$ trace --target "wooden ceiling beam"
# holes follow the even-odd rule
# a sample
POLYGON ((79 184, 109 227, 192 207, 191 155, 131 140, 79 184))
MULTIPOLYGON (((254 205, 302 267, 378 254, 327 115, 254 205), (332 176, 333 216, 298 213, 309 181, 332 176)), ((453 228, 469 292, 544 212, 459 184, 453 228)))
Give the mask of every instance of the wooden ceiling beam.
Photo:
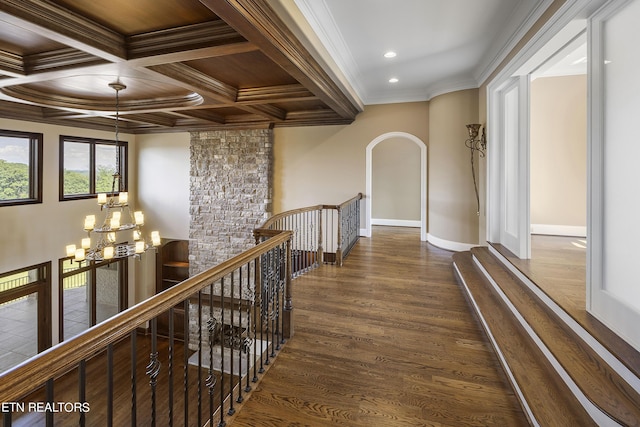
POLYGON ((234 87, 218 80, 193 68, 181 63, 173 63, 169 64, 163 64, 151 66, 146 68, 163 76, 167 77, 187 88, 196 92, 203 96, 209 97, 223 103, 230 104, 235 102, 237 95, 237 89, 234 87))
POLYGON ((149 113, 145 114, 132 114, 120 115, 120 120, 125 122, 129 122, 156 126, 167 127, 171 128, 171 127, 175 126, 177 120, 167 115, 164 115, 149 113))
POLYGON ((24 59, 26 74, 30 74, 68 68, 85 67, 107 63, 104 59, 97 57, 86 52, 71 48, 64 48, 62 49, 25 56, 24 59))
POLYGON ((6 51, 0 50, 0 71, 1 73, 10 77, 17 77, 24 76, 26 73, 23 58, 19 56, 6 51))
POLYGON ((44 0, 1 0, 0 5, 0 21, 4 21, 35 33, 68 46, 102 58, 112 62, 118 62, 126 59, 125 39, 122 35, 52 2, 44 0))
POLYGON ((189 111, 174 112, 171 114, 189 119, 196 119, 213 123, 218 124, 225 124, 225 117, 210 110, 187 110, 189 111))
POLYGON ((353 120, 360 111, 355 102, 351 100, 327 74, 302 44, 286 26, 265 0, 198 0, 204 5, 233 27, 249 41, 256 44, 264 54, 286 71, 342 117, 353 120))
POLYGON ((120 102, 124 130, 137 133, 200 129, 222 129, 319 124, 339 124, 351 122, 359 111, 356 103, 336 85, 270 7, 268 0, 178 0, 191 3, 191 9, 203 11, 200 2, 213 12, 207 22, 196 22, 202 15, 188 18, 168 16, 174 12, 168 8, 142 27, 155 30, 133 35, 131 22, 142 22, 150 16, 142 7, 132 9, 134 14, 126 26, 116 9, 95 16, 100 9, 86 0, 71 2, 51 0, 0 0, 0 23, 16 30, 16 34, 5 32, 4 51, 0 51, 0 97, 0 117, 107 130, 113 125, 113 100, 100 91, 93 92, 88 85, 93 79, 122 77, 133 91, 120 102), (291 112, 305 105, 316 106, 322 110, 304 112, 291 112), (76 4, 79 8, 67 9, 61 4, 76 4), (121 28, 122 34, 109 28, 121 28))
POLYGON ((163 52, 159 50, 153 52, 149 51, 146 56, 130 59, 127 64, 136 67, 151 67, 157 65, 190 61, 194 60, 226 56, 257 51, 257 47, 251 43, 246 41, 216 46, 193 48, 193 49, 168 53, 163 52))
POLYGON ((268 104, 259 105, 243 106, 238 105, 238 108, 241 108, 249 112, 258 114, 275 122, 285 121, 288 113, 284 110, 275 106, 268 104))
POLYGON ((237 103, 247 105, 250 104, 275 103, 281 102, 302 101, 314 100, 318 98, 303 86, 299 84, 284 85, 263 87, 248 88, 238 90, 237 103))
POLYGON ((222 20, 206 22, 135 35, 127 37, 126 41, 129 58, 137 58, 161 54, 215 47, 247 42, 240 34, 222 20))
POLYGON ((149 69, 172 79, 182 86, 194 91, 204 97, 209 97, 228 106, 234 106, 250 113, 260 115, 272 121, 280 121, 285 119, 286 115, 286 111, 270 105, 263 105, 257 106, 236 104, 238 94, 238 90, 234 87, 218 80, 193 68, 181 63, 176 63, 172 64, 166 64, 148 67, 149 69))

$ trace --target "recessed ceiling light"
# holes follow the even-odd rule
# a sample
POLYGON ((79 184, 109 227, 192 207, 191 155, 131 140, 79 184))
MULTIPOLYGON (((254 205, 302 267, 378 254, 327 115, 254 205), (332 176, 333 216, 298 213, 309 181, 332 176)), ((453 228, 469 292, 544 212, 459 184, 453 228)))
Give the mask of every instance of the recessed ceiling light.
POLYGON ((386 58, 393 58, 397 56, 396 52, 392 51, 389 51, 384 54, 385 59, 386 58))
POLYGON ((389 79, 389 83, 396 83, 400 80, 398 78, 394 77, 389 79))

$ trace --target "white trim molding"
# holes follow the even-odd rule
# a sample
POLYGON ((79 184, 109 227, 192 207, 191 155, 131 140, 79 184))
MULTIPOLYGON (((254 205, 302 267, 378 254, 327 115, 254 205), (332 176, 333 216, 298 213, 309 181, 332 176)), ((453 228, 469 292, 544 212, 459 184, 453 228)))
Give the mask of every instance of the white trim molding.
POLYGON ((587 226, 556 225, 552 224, 531 224, 531 234, 550 235, 560 236, 575 237, 582 237, 586 238, 587 234, 587 226))
POLYGON ((427 241, 435 246, 446 250, 458 252, 469 251, 471 248, 479 246, 478 244, 474 244, 458 242, 442 239, 432 235, 433 234, 427 234, 427 241))
POLYGON ((379 219, 371 218, 371 225, 395 226, 396 227, 405 227, 420 228, 421 224, 419 220, 409 220, 387 219, 379 219))

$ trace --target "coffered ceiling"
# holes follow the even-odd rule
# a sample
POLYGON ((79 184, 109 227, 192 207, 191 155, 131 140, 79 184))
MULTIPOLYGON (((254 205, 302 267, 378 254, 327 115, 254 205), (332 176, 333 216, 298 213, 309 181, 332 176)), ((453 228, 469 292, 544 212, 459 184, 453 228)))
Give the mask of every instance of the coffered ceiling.
POLYGON ((333 81, 273 12, 268 1, 254 0, 1 0, 0 5, 0 117, 99 129, 112 129, 115 106, 115 91, 108 85, 116 80, 127 86, 119 95, 122 130, 133 133, 144 133, 225 128, 246 128, 332 124, 347 124, 354 120, 361 107, 333 81))

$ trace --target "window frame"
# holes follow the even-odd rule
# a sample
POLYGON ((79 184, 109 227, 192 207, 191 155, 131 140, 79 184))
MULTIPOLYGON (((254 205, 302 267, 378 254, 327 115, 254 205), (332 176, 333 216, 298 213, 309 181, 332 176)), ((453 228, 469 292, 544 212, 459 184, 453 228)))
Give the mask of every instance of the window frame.
POLYGON ((0 274, 0 279, 10 276, 26 272, 34 271, 37 276, 34 280, 29 280, 29 282, 0 292, 0 303, 8 302, 21 297, 37 294, 37 336, 36 338, 38 354, 52 346, 52 329, 51 314, 52 290, 51 271, 52 265, 51 260, 43 263, 17 269, 0 274))
POLYGON ((85 263, 81 262, 77 269, 65 272, 64 265, 67 261, 75 262, 73 257, 65 257, 58 260, 58 302, 59 306, 58 317, 58 322, 59 342, 73 338, 73 336, 64 337, 64 321, 65 317, 64 306, 64 280, 75 275, 83 273, 88 273, 87 283, 89 298, 88 304, 89 310, 88 329, 99 323, 97 320, 97 301, 96 301, 98 281, 97 272, 99 268, 112 264, 118 265, 118 314, 129 307, 128 299, 129 279, 129 265, 128 258, 121 258, 113 260, 104 260, 100 262, 90 261, 85 263))
MULTIPOLYGON (((119 147, 120 151, 120 178, 122 191, 128 191, 128 170, 127 166, 128 162, 128 143, 125 141, 120 141, 65 135, 60 135, 59 142, 59 201, 79 200, 84 199, 96 198, 98 193, 96 191, 96 146, 101 145, 105 145, 119 147), (64 148, 66 142, 73 143, 83 143, 89 145, 89 193, 68 195, 64 194, 64 148)), ((120 193, 117 189, 114 193, 109 192, 108 195, 116 195, 120 193)))
POLYGON ((21 199, 0 200, 0 206, 10 206, 42 203, 43 197, 43 133, 21 131, 7 130, 0 130, 0 137, 23 137, 29 139, 29 197, 21 199))

